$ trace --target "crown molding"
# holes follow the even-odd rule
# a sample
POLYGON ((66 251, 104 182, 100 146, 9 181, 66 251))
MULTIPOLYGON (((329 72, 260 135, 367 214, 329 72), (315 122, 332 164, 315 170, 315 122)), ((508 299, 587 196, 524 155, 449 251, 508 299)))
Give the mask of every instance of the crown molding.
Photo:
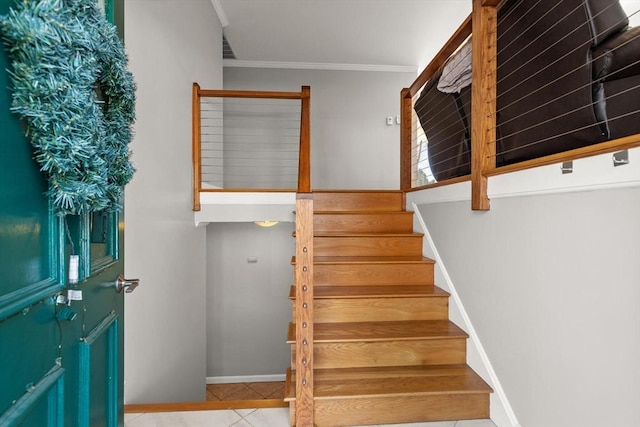
POLYGON ((220 0, 211 0, 211 2, 214 8, 220 22, 223 28, 229 25, 229 22, 221 3, 220 0))
POLYGON ((411 66, 389 65, 357 64, 323 63, 297 62, 261 61, 252 61, 232 59, 227 59, 223 60, 223 67, 250 68, 264 68, 287 69, 331 70, 344 71, 367 71, 390 72, 404 72, 417 73, 417 67, 411 66))

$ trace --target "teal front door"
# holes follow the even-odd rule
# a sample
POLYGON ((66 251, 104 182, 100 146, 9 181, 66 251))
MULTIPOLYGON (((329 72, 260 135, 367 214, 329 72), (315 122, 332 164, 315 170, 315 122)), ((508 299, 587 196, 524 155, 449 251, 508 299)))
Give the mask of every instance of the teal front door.
MULTIPOLYGON (((10 64, 4 49, 0 49, 0 426, 56 427, 123 426, 123 301, 125 292, 117 292, 116 280, 123 271, 123 213, 94 213, 75 216, 58 216, 53 213, 50 202, 44 194, 47 184, 33 158, 33 152, 22 121, 10 111, 11 99, 8 69, 10 64), (77 277, 72 265, 77 262, 77 277)), ((0 14, 6 14, 15 0, 0 0, 0 14)))

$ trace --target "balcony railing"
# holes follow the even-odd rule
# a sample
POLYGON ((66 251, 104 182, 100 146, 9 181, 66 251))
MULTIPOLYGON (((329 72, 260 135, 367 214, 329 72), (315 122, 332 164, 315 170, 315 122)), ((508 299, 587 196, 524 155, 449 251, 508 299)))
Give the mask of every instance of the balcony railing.
POLYGON ((639 14, 638 10, 624 12, 617 1, 603 2, 586 2, 579 0, 543 1, 533 4, 518 1, 474 0, 472 12, 413 84, 401 92, 401 189, 409 191, 472 180, 472 209, 488 210, 487 179, 491 176, 640 146, 640 28, 627 28, 628 16, 639 14), (444 94, 435 87, 453 53, 470 56, 472 84, 452 94, 444 94), (471 50, 460 48, 470 38, 471 50))
POLYGON ((200 192, 235 191, 282 191, 307 193, 311 191, 310 172, 310 87, 302 87, 300 92, 275 92, 207 90, 194 83, 193 92, 193 210, 200 211, 200 192))

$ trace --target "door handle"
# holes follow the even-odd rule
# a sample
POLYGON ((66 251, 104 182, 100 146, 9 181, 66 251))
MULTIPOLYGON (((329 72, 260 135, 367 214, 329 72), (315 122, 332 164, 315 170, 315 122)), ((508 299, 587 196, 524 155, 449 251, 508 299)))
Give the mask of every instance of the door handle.
POLYGON ((139 279, 125 279, 121 273, 116 280, 116 289, 119 294, 124 290, 125 293, 130 293, 134 291, 137 286, 139 286, 139 279))

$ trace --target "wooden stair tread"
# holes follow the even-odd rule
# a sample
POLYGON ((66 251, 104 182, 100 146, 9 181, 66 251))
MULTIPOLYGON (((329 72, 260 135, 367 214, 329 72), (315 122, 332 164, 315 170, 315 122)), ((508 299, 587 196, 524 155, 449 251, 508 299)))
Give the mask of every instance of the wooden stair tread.
MULTIPOLYGON (((333 369, 314 369, 314 395, 316 399, 365 398, 373 396, 381 397, 403 395, 463 394, 489 393, 493 391, 489 385, 467 365, 461 364, 454 365, 433 365, 390 367, 333 369)), ((285 395, 285 401, 295 401, 295 370, 287 373, 288 384, 285 395)))
POLYGON ((319 232, 314 232, 314 237, 337 238, 374 238, 389 237, 396 238, 400 237, 417 238, 422 238, 424 234, 413 232, 408 233, 394 232, 356 232, 334 231, 323 231, 319 232))
MULTIPOLYGON (((423 233, 410 232, 412 233, 390 232, 358 232, 336 231, 322 231, 320 232, 314 232, 314 237, 364 237, 368 238, 385 237, 423 237, 423 233)), ((291 236, 295 237, 295 232, 293 232, 291 236)))
MULTIPOLYGON (((411 320, 405 321, 361 322, 327 323, 314 323, 314 343, 361 342, 404 341, 438 339, 467 339, 469 335, 449 320, 411 320)), ((287 344, 295 344, 295 323, 291 322, 289 326, 287 344)))
MULTIPOLYGON (((373 285, 371 286, 318 286, 314 288, 314 298, 318 299, 341 298, 346 299, 350 298, 354 299, 359 298, 404 298, 413 297, 417 298, 432 297, 447 297, 451 294, 433 285, 373 285)), ((295 301, 295 285, 290 288, 290 299, 295 301)))
POLYGON ((393 210, 389 211, 377 211, 374 210, 370 211, 314 211, 314 215, 339 215, 337 216, 346 215, 352 215, 356 216, 361 215, 375 215, 373 216, 382 215, 404 215, 411 216, 415 213, 412 211, 397 211, 393 210))
MULTIPOLYGON (((384 264, 410 264, 423 263, 434 264, 435 261, 426 257, 420 256, 314 256, 314 264, 369 264, 373 263, 384 264)), ((295 255, 291 260, 291 264, 296 265, 295 255)))

